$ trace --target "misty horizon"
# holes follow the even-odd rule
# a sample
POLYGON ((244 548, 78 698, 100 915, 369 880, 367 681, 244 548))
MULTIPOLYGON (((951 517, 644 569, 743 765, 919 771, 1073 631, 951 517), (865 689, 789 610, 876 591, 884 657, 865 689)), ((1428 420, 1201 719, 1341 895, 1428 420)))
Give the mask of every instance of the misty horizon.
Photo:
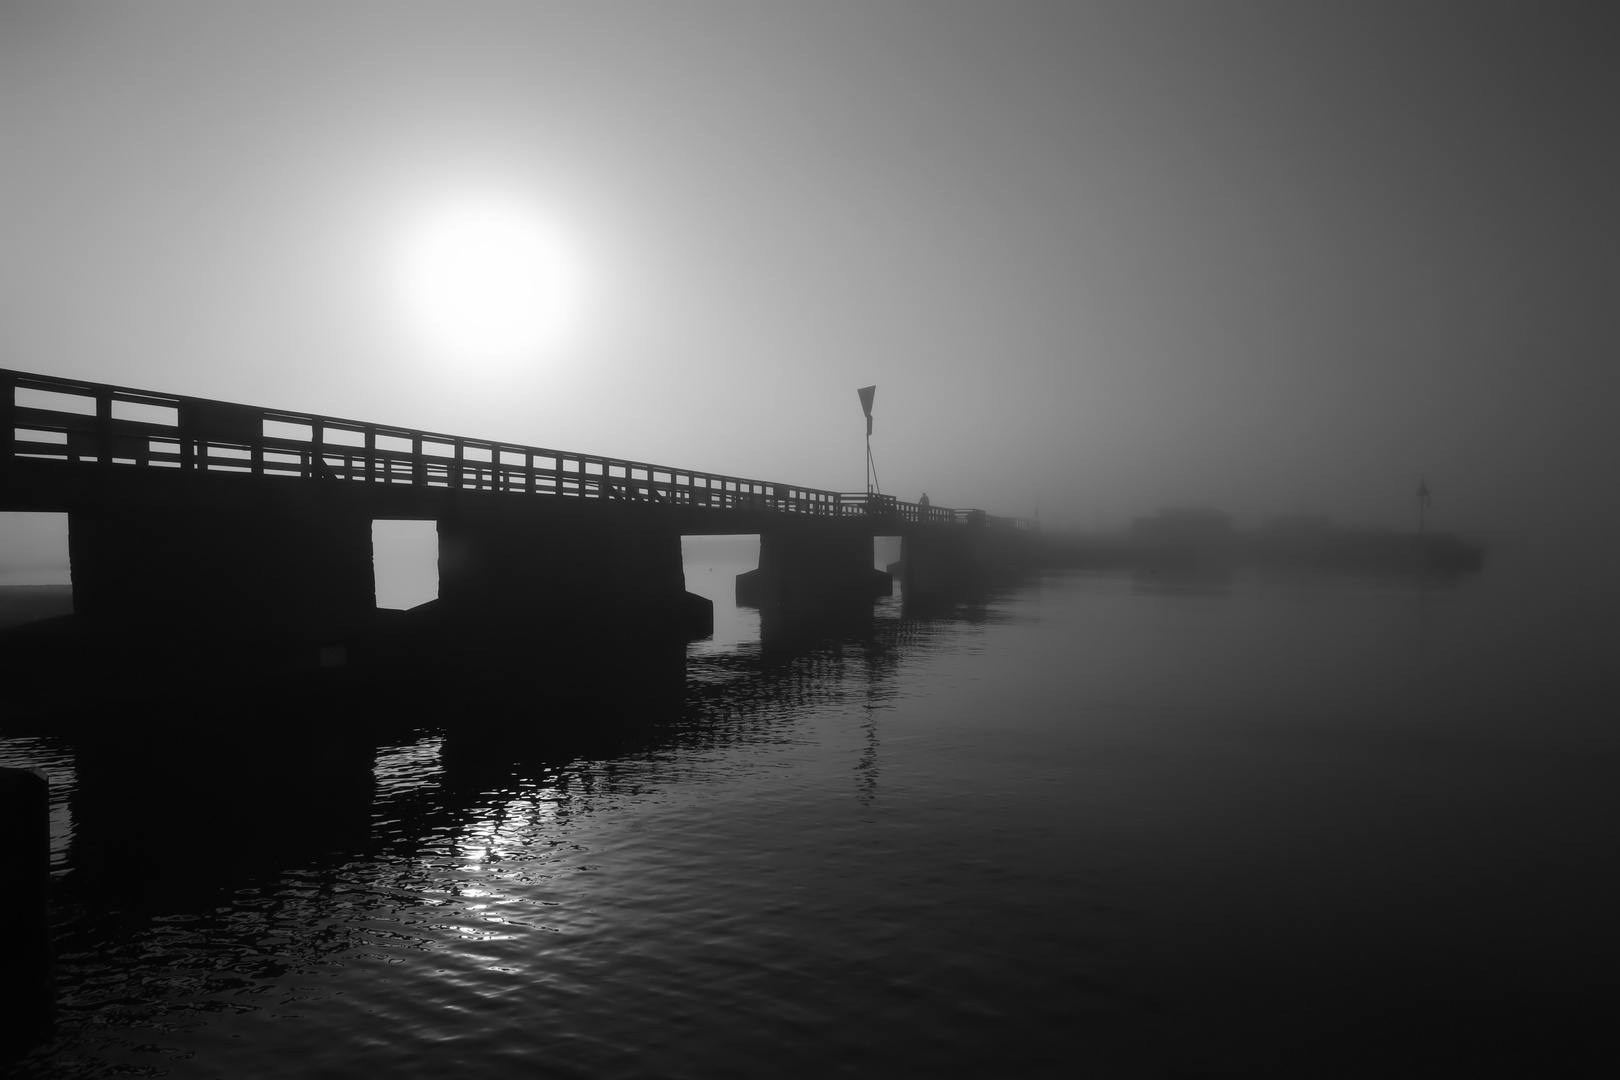
POLYGON ((862 427, 853 389, 878 385, 873 446, 885 491, 1068 527, 1098 529, 1165 505, 1217 505, 1241 520, 1293 512, 1403 529, 1420 476, 1435 486, 1446 526, 1473 534, 1611 522, 1582 492, 1612 470, 1615 335, 1592 290, 1614 240, 1611 18, 1581 4, 792 4, 762 8, 696 1, 679 5, 275 6, 8 4, 0 15, 0 120, 9 159, 0 302, 8 367, 842 490, 860 490, 862 427), (526 339, 522 313, 455 290, 531 273, 556 316, 526 339), (464 283, 432 277, 462 237, 533 236, 464 283))

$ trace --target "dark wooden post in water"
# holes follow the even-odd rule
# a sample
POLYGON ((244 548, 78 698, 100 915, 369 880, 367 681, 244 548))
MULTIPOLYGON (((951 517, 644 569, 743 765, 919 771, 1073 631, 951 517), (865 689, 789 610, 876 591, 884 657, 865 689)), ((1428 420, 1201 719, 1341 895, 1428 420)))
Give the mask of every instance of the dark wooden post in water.
POLYGON ((5 866, 0 887, 0 926, 4 933, 5 970, 0 976, 0 1054, 23 1049, 48 1033, 52 1013, 51 954, 48 897, 50 847, 49 832, 49 786, 44 776, 34 770, 5 768, 0 769, 0 865, 5 866))

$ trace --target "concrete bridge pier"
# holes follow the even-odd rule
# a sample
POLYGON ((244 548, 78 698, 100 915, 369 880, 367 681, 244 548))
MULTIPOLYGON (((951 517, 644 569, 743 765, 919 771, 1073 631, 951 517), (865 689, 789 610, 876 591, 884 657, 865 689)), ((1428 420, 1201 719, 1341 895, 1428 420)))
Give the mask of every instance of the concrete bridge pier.
POLYGON ((543 638, 582 645, 687 640, 713 632, 713 602, 686 591, 679 529, 640 508, 548 507, 546 511, 492 500, 457 510, 439 520, 439 610, 444 619, 460 626, 484 625, 525 638, 543 638))
POLYGON ((900 561, 889 568, 900 579, 906 601, 927 601, 945 599, 983 590, 996 580, 1016 572, 1027 560, 1028 538, 1016 528, 991 522, 980 513, 961 526, 913 529, 903 534, 900 561))
POLYGON ((892 593, 891 575, 873 567, 873 537, 863 522, 819 523, 819 528, 789 527, 760 534, 759 568, 737 575, 736 602, 788 618, 834 615, 869 606, 874 598, 892 593))
POLYGON ((94 502, 69 511, 69 548, 76 614, 94 622, 206 630, 218 628, 267 633, 295 629, 299 637, 328 635, 366 620, 375 607, 370 514, 305 487, 254 506, 228 505, 94 502))

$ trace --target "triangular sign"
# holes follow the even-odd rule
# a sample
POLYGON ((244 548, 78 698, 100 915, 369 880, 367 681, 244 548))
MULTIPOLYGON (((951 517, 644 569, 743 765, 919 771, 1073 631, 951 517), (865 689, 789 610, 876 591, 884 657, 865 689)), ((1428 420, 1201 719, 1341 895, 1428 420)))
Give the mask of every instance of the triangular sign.
POLYGON ((862 404, 863 412, 869 420, 872 414, 873 401, 876 387, 873 385, 857 389, 862 404))

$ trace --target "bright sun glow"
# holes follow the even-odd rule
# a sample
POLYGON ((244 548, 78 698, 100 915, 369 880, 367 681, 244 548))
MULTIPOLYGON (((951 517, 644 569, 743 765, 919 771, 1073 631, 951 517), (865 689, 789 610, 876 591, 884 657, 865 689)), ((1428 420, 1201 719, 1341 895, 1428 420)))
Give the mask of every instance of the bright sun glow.
POLYGON ((517 201, 483 197, 449 205, 420 219, 409 235, 402 265, 402 285, 411 316, 433 346, 453 356, 479 360, 518 359, 533 356, 556 342, 572 316, 577 300, 578 275, 563 238, 538 215, 517 201))

